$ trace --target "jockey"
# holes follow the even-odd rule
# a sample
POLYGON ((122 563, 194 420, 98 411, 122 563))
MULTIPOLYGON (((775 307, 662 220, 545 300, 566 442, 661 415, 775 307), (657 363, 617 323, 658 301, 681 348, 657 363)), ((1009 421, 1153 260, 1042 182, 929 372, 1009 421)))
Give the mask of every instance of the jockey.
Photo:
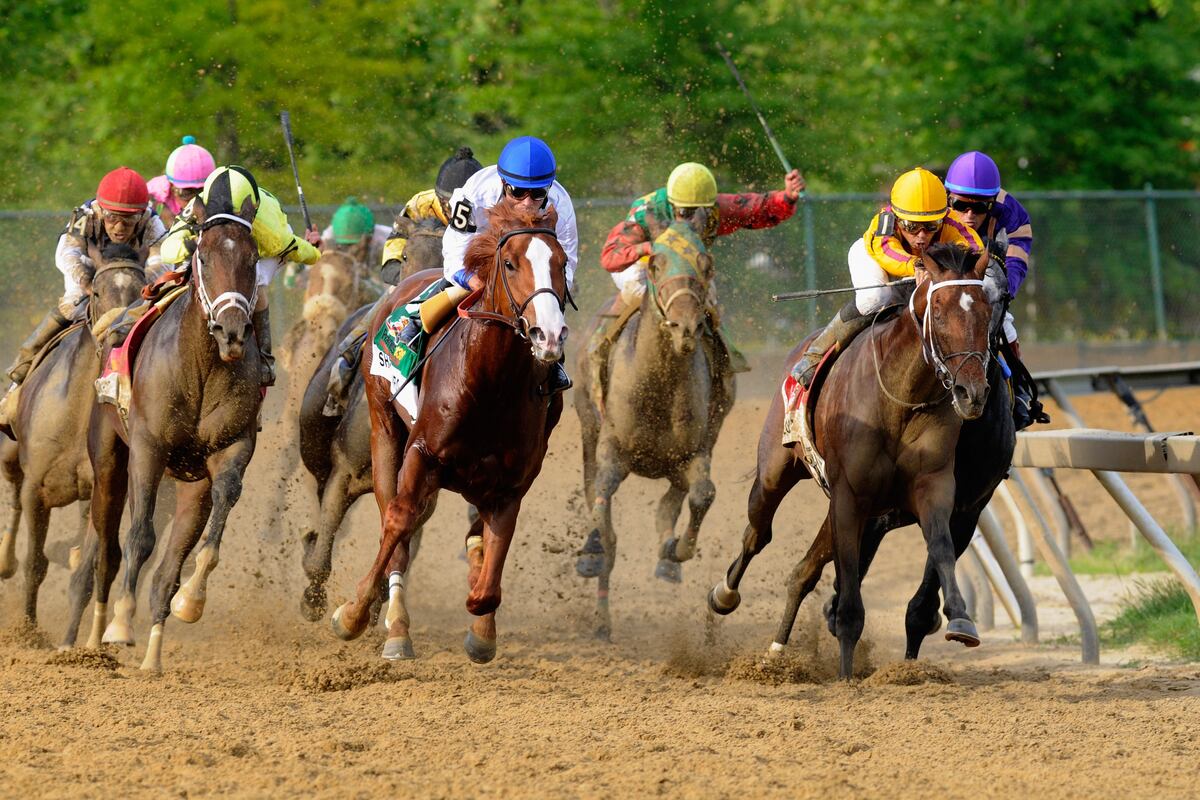
MULTIPOLYGON (((557 167, 553 153, 542 140, 531 136, 522 136, 509 141, 502 150, 497 164, 475 172, 462 187, 454 191, 450 201, 450 222, 443 238, 443 266, 445 281, 471 291, 483 288, 482 279, 464 267, 463 259, 470 239, 481 229, 488 226, 488 210, 497 204, 505 203, 532 214, 553 205, 557 212, 556 235, 566 254, 566 284, 569 292, 573 285, 578 256, 578 238, 575 213, 569 193, 555 179, 557 167)), ((549 393, 563 392, 572 385, 561 360, 549 376, 549 393)), ((454 307, 452 289, 443 292, 446 313, 454 307)))
MULTIPOLYGON (((785 190, 766 193, 718 194, 715 178, 708 168, 698 163, 689 162, 678 165, 671 173, 666 186, 640 198, 633 203, 626 218, 611 230, 601 252, 600 265, 611 274, 620 293, 611 311, 617 311, 622 301, 629 307, 637 307, 646 288, 646 267, 652 253, 654 236, 675 220, 690 218, 695 207, 710 207, 716 212, 710 216, 708 228, 701 237, 706 248, 711 247, 715 239, 742 229, 758 229, 776 226, 793 215, 801 192, 805 189, 805 182, 798 169, 785 175, 785 190)), ((744 360, 721 335, 714 297, 710 291, 709 310, 717 337, 733 359, 738 359, 734 371, 745 371, 744 360)), ((607 321, 602 321, 592 342, 592 358, 607 358, 606 337, 607 321)))
POLYGON ((58 243, 55 254, 56 265, 64 279, 64 292, 57 306, 49 312, 20 347, 8 374, 16 386, 24 382, 36 354, 60 332, 68 327, 79 306, 89 294, 96 266, 104 249, 110 244, 127 244, 133 248, 145 265, 148 276, 156 273, 160 263, 157 242, 167 232, 157 214, 149 208, 146 182, 138 172, 126 167, 120 167, 104 176, 97 189, 95 198, 76 208, 58 243))
MULTIPOLYGON (((219 167, 210 174, 198 196, 209 215, 220 213, 238 214, 247 199, 257 209, 251 230, 260 255, 256 267, 256 282, 258 287, 266 287, 283 260, 312 264, 319 260, 321 237, 314 225, 302 238, 295 235, 279 202, 271 193, 259 187, 249 171, 239 166, 219 167)), ((194 251, 196 236, 193 200, 181 213, 162 245, 162 261, 175 270, 183 270, 194 251)), ((275 381, 268 306, 269 292, 259 290, 251 319, 260 352, 260 376, 263 386, 273 385, 275 381)))
POLYGON ((904 297, 900 289, 886 285, 898 279, 913 276, 927 247, 934 242, 957 243, 978 254, 983 246, 979 235, 958 217, 957 212, 949 211, 947 194, 942 182, 932 173, 919 167, 901 175, 895 182, 890 193, 890 202, 872 220, 863 237, 855 241, 847 255, 853 286, 878 288, 858 288, 854 300, 846 304, 814 339, 792 371, 793 377, 807 388, 817 365, 831 346, 843 351, 858 332, 870 325, 874 314, 886 306, 902 301, 904 297))
MULTIPOLYGON (((482 165, 474 157, 470 147, 460 147, 453 156, 444 161, 437 174, 434 188, 418 192, 406 204, 400 216, 416 222, 434 218, 443 226, 449 226, 449 201, 454 192, 465 184, 469 178, 481 169, 482 165)), ((388 280, 392 276, 399 276, 401 272, 400 264, 407 241, 407 232, 398 225, 393 227, 383 254, 381 263, 384 280, 393 284, 398 281, 388 280)))
POLYGON ((355 260, 366 262, 375 260, 383 250, 391 229, 382 225, 376 225, 374 215, 370 208, 360 203, 353 197, 348 197, 345 201, 334 213, 330 225, 321 233, 325 249, 353 250, 358 248, 363 257, 355 260))
POLYGON ((181 145, 174 150, 167 159, 165 173, 147 182, 150 197, 154 200, 166 226, 170 226, 182 210, 200 190, 209 174, 215 169, 215 162, 209 151, 195 143, 195 137, 183 136, 181 145))
MULTIPOLYGON (((406 204, 400 216, 414 222, 435 218, 443 227, 449 225, 449 201, 454 192, 465 184, 468 179, 482 168, 469 147, 460 147, 452 157, 443 162, 437 174, 434 188, 416 193, 406 204)), ((336 346, 340 354, 331 367, 323 415, 338 416, 344 413, 346 394, 354 375, 362 340, 377 307, 373 306, 336 346)), ((383 228, 388 233, 381 260, 381 276, 386 283, 394 286, 400 279, 408 232, 398 219, 392 229, 383 228)), ((389 296, 385 293, 376 303, 382 302, 389 296)))
MULTIPOLYGON (((990 157, 980 151, 970 151, 959 156, 951 163, 946 179, 950 206, 968 226, 988 238, 1003 259, 1007 278, 1007 294, 1014 299, 1027 274, 1033 239, 1030 217, 1018 200, 1002 189, 999 169, 990 157)), ((1026 427, 1033 418, 1028 414, 1031 396, 1024 382, 1016 381, 1016 406, 1018 429, 1026 427)), ((1006 311, 1003 323, 1004 332, 1015 356, 1020 360, 1020 348, 1012 314, 1006 311)))

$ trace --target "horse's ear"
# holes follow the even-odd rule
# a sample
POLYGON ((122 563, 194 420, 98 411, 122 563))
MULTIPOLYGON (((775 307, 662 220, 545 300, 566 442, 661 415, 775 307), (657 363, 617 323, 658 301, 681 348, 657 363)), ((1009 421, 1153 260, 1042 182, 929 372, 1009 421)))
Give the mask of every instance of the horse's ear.
POLYGON ((407 239, 411 237, 417 227, 417 223, 408 217, 401 215, 397 215, 394 220, 393 229, 393 234, 397 234, 401 237, 407 239))
POLYGON ((208 214, 205 204, 200 196, 196 196, 191 202, 191 210, 192 216, 196 223, 202 225, 207 219, 208 214))
POLYGON ((247 196, 243 202, 238 214, 242 218, 249 222, 253 222, 257 213, 257 205, 256 207, 251 196, 247 196))
POLYGON ((704 278, 705 282, 710 282, 714 276, 714 259, 707 252, 702 252, 698 254, 698 266, 704 278))

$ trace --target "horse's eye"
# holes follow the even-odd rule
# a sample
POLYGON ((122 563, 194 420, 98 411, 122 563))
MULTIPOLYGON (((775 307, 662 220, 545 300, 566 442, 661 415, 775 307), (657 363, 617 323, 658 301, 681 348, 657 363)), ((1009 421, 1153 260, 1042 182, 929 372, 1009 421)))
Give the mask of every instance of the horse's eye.
POLYGON ((515 267, 511 261, 506 259, 504 263, 506 268, 510 271, 515 270, 515 267))

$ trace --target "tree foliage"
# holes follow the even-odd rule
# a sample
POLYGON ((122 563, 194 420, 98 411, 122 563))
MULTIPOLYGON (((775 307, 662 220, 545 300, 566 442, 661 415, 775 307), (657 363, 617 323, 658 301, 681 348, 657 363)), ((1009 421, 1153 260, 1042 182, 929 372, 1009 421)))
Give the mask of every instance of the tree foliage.
POLYGON ((306 191, 314 202, 335 202, 348 192, 395 204, 431 182, 437 165, 460 144, 470 144, 486 163, 513 134, 532 133, 548 139, 560 159, 562 180, 577 194, 629 195, 657 186, 681 159, 711 162, 724 187, 777 185, 781 168, 715 46, 728 46, 789 155, 817 190, 876 190, 912 164, 944 164, 964 149, 984 149, 996 157, 1010 186, 1048 188, 1195 187, 1199 179, 1200 67, 1196 2, 1083 0, 1072 3, 851 0, 840 4, 721 0, 697 5, 645 0, 413 0, 400 6, 372 0, 317 0, 305 5, 269 0, 166 5, 148 0, 53 0, 36 4, 0 0, 0 145, 0 206, 62 207, 89 195, 102 173, 122 162, 155 176, 182 134, 192 133, 224 162, 243 162, 287 199, 290 173, 277 121, 280 108, 291 110, 306 191))

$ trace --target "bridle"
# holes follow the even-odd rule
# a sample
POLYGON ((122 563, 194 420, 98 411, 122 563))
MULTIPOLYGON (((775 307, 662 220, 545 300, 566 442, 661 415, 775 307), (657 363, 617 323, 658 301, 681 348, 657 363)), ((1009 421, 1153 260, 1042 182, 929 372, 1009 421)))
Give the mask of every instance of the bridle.
POLYGON ((695 261, 684 257, 680 258, 690 267, 692 274, 684 273, 666 276, 662 281, 654 281, 653 270, 648 274, 647 281, 649 292, 663 324, 673 325, 668 316, 671 307, 675 301, 685 296, 691 296, 701 309, 705 308, 708 283, 695 261), (664 291, 667 285, 680 281, 685 282, 680 288, 668 293, 664 291), (695 287, 698 283, 700 290, 695 287))
POLYGON ((256 302, 258 287, 256 279, 249 298, 237 291, 226 291, 212 299, 204 282, 203 263, 200 257, 200 243, 206 230, 224 222, 235 222, 252 231, 252 223, 237 215, 221 213, 208 217, 200 227, 198 232, 196 248, 193 254, 192 262, 197 290, 197 295, 206 318, 209 332, 213 332, 217 324, 216 320, 223 312, 231 307, 243 311, 249 320, 256 302))
MULTIPOLYGON (((934 292, 944 288, 974 286, 985 288, 985 281, 977 279, 955 279, 937 282, 930 278, 923 284, 926 288, 926 304, 923 314, 918 316, 915 310, 915 298, 922 285, 917 286, 909 297, 907 310, 917 328, 922 347, 922 355, 925 362, 933 367, 935 375, 944 388, 943 393, 935 400, 919 403, 910 403, 894 396, 883 383, 878 352, 878 340, 871 331, 872 351, 878 385, 888 398, 907 409, 920 410, 938 405, 951 393, 961 369, 972 359, 978 359, 986 376, 991 351, 986 346, 983 351, 965 350, 943 355, 931 322, 931 305, 934 292), (953 371, 946 362, 956 358, 963 359, 953 371)), ((881 310, 872 321, 872 330, 878 318, 881 310)))
POLYGON ((94 325, 97 320, 96 315, 95 291, 97 282, 102 275, 110 273, 123 272, 132 272, 141 277, 143 286, 146 281, 145 268, 143 264, 133 261, 118 260, 110 262, 101 262, 94 272, 92 280, 92 289, 89 293, 90 298, 87 311, 88 325, 94 325))
POLYGON ((562 297, 551 287, 536 289, 521 303, 517 303, 508 279, 508 272, 514 268, 510 260, 502 259, 502 250, 508 240, 521 235, 548 235, 557 240, 556 230, 544 227, 530 227, 510 230, 500 236, 496 245, 494 274, 499 274, 501 282, 511 315, 484 310, 462 310, 461 315, 471 319, 480 319, 501 323, 512 328, 520 338, 528 340, 529 321, 524 317, 524 312, 534 298, 541 294, 551 294, 559 305, 560 311, 564 311, 568 302, 578 311, 568 289, 562 297))

